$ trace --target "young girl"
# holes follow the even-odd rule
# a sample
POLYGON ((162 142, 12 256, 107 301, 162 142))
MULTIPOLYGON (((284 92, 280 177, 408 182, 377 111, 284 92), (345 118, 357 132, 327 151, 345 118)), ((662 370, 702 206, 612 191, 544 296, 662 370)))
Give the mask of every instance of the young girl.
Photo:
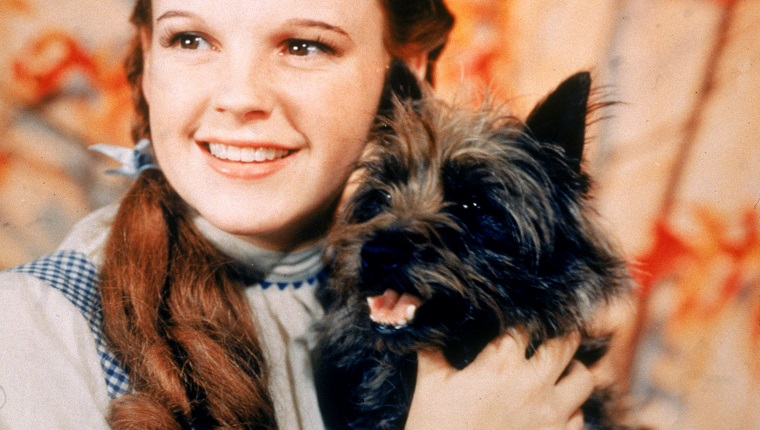
MULTIPOLYGON (((362 151, 382 96, 386 74, 393 59, 401 59, 422 79, 429 78, 454 20, 439 0, 138 0, 132 17, 138 33, 127 65, 138 115, 134 136, 139 145, 140 176, 119 205, 105 208, 81 221, 55 254, 0 274, 0 427, 5 428, 244 428, 321 429, 309 354, 315 344, 309 327, 323 314, 314 294, 322 272, 321 248, 353 166, 362 151)), ((529 428, 580 429, 584 421, 578 409, 593 388, 589 371, 571 360, 579 338, 555 339, 543 345, 531 360, 524 359, 525 341, 517 334, 496 339, 466 370, 454 371, 437 352, 421 352, 418 382, 408 424, 408 428, 529 428)))

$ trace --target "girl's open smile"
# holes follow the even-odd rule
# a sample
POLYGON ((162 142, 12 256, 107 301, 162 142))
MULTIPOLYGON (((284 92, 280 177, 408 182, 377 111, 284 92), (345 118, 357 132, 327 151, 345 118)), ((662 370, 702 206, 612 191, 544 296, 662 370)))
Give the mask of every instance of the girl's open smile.
POLYGON ((299 149, 289 149, 269 143, 247 142, 237 142, 233 144, 225 143, 200 141, 197 146, 207 155, 206 159, 209 166, 217 172, 230 178, 245 181, 260 180, 277 172, 286 166, 292 156, 298 153, 299 149))

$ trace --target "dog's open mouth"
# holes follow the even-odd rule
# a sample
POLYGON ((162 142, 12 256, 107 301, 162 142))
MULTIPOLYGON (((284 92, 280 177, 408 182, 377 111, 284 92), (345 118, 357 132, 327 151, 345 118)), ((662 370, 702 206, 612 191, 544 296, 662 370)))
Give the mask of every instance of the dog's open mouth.
POLYGON ((414 295, 407 293, 400 293, 392 289, 387 289, 380 295, 367 297, 367 301, 369 306, 369 317, 375 324, 392 327, 398 329, 405 327, 413 321, 416 311, 422 303, 422 299, 414 295))

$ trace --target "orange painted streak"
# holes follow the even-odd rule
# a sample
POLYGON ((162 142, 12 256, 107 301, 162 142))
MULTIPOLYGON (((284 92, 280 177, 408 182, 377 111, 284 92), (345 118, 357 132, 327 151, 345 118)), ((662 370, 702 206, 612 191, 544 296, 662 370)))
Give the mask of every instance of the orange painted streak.
POLYGON ((671 230, 666 220, 661 218, 655 221, 653 232, 654 241, 648 252, 635 259, 636 263, 632 266, 632 272, 635 280, 640 289, 640 294, 642 298, 648 297, 655 285, 662 280, 673 273, 682 261, 686 258, 694 255, 694 250, 684 241, 671 230))
POLYGON ((58 32, 54 32, 41 37, 34 42, 29 53, 22 54, 22 58, 38 58, 44 55, 49 49, 55 49, 56 45, 63 46, 66 51, 51 68, 41 72, 33 72, 26 61, 20 60, 13 61, 14 77, 23 83, 31 84, 34 88, 34 94, 38 99, 42 99, 56 92, 60 87, 66 73, 75 69, 80 69, 91 79, 96 80, 97 74, 97 67, 92 59, 71 36, 58 32))
POLYGON ((129 87, 126 76, 120 66, 108 71, 97 58, 87 52, 73 36, 59 32, 52 32, 37 39, 32 45, 29 52, 20 54, 21 59, 17 59, 13 64, 14 76, 19 83, 32 86, 33 95, 36 100, 43 100, 59 91, 64 79, 69 72, 76 70, 81 71, 90 81, 95 88, 105 93, 114 93, 129 92, 129 87), (29 64, 31 60, 42 57, 48 50, 56 49, 56 45, 64 47, 64 52, 51 67, 43 71, 33 71, 29 64))
MULTIPOLYGON (((74 73, 82 76, 97 94, 98 100, 97 104, 74 102, 74 108, 82 123, 89 124, 85 130, 69 130, 78 135, 81 140, 91 143, 104 140, 126 143, 126 129, 132 112, 131 103, 131 89, 121 64, 110 64, 108 56, 100 56, 88 52, 74 36, 56 30, 41 36, 32 42, 25 51, 19 53, 12 65, 15 79, 20 95, 28 104, 35 105, 48 102, 67 95, 62 93, 67 79, 74 73), (115 130, 113 125, 120 125, 115 130)), ((62 125, 65 129, 71 126, 62 125)))

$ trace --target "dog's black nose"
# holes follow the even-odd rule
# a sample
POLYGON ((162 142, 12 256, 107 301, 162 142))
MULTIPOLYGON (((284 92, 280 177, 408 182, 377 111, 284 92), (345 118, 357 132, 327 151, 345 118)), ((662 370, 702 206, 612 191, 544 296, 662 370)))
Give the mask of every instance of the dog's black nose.
POLYGON ((362 267, 366 270, 378 272, 393 270, 398 268, 409 261, 414 251, 415 246, 412 240, 400 232, 388 232, 377 236, 363 245, 361 252, 362 267))

